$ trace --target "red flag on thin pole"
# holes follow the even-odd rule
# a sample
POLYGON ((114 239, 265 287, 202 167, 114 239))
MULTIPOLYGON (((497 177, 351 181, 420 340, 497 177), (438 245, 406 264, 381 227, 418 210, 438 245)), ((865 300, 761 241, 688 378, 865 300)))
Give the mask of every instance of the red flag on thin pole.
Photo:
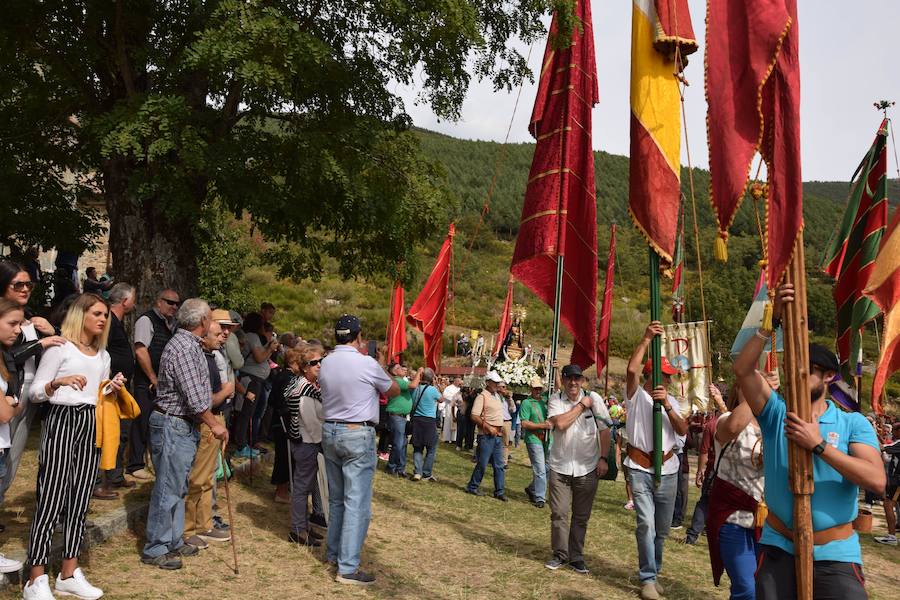
POLYGON ((511 315, 513 295, 513 289, 514 279, 509 277, 507 295, 505 300, 503 312, 501 316, 498 334, 493 349, 493 355, 497 356, 501 349, 511 326, 511 315))
POLYGON ((422 290, 411 307, 407 317, 408 322, 424 333, 424 354, 427 367, 437 369, 440 362, 442 347, 442 339, 445 323, 446 306, 448 298, 450 270, 452 255, 452 244, 455 233, 455 225, 451 223, 447 236, 439 252, 433 269, 422 290))
POLYGON ((768 289, 774 293, 792 255, 795 242, 803 228, 799 125, 800 93, 799 50, 796 0, 730 0, 708 2, 706 91, 708 102, 708 138, 710 153, 710 198, 718 221, 717 257, 727 259, 726 242, 729 228, 744 196, 754 156, 758 151, 767 165, 768 186, 766 252, 768 289))
POLYGON ((596 342, 597 239, 594 164, 591 140, 592 107, 599 101, 592 25, 589 0, 576 0, 576 13, 581 25, 573 30, 571 46, 555 49, 551 43, 558 30, 557 15, 553 17, 529 130, 537 141, 528 181, 516 245, 511 266, 511 273, 546 304, 554 308, 556 301, 558 265, 562 263, 560 311, 556 316, 573 333, 574 345, 571 361, 585 369, 595 362, 596 342))
POLYGON ((404 289, 400 281, 396 280, 391 297, 391 310, 389 318, 386 340, 387 340, 387 346, 385 357, 388 362, 396 362, 402 354, 407 348, 407 340, 405 322, 405 312, 404 289))
POLYGON ((608 345, 613 304, 614 273, 615 265, 616 239, 616 224, 611 225, 611 235, 608 259, 607 264, 604 296, 598 328, 598 334, 597 357, 596 363, 598 375, 603 368, 607 365, 608 359, 608 345))

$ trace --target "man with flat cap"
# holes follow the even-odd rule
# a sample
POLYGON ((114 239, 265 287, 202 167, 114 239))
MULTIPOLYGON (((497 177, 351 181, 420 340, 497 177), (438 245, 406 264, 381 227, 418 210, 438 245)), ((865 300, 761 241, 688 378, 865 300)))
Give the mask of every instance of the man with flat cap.
POLYGON ((375 360, 366 354, 367 342, 362 336, 359 318, 344 314, 335 325, 335 349, 321 363, 319 379, 324 420, 322 438, 328 484, 330 517, 327 538, 326 560, 337 565, 336 582, 353 585, 369 585, 375 583, 375 577, 359 569, 361 552, 371 516, 372 482, 377 461, 375 431, 379 418, 379 393, 391 398, 400 394, 398 385, 375 360))
POLYGON ((544 565, 553 571, 565 565, 582 574, 589 573, 583 557, 584 542, 599 478, 608 471, 607 459, 611 435, 607 425, 608 414, 603 406, 594 407, 593 397, 582 390, 584 378, 581 368, 574 363, 562 368, 562 388, 551 395, 548 404, 548 420, 553 433, 548 459, 549 475, 549 500, 551 511, 551 542, 553 555, 544 565))
POLYGON ((680 463, 675 451, 678 442, 675 436, 685 436, 688 430, 688 422, 682 417, 679 402, 666 391, 676 370, 664 356, 661 361, 662 385, 653 388, 651 376, 652 361, 644 358, 652 339, 664 333, 661 323, 653 320, 648 326, 642 338, 629 360, 626 375, 626 435, 629 443, 624 461, 633 493, 636 522, 635 536, 637 545, 642 599, 656 600, 663 594, 657 579, 662 567, 664 542, 670 531, 677 490, 677 480, 680 463), (654 482, 652 454, 654 447, 653 411, 656 404, 662 405, 662 443, 663 459, 661 479, 658 487, 654 482), (643 386, 640 380, 643 373, 643 386))
MULTIPOLYGON (((746 344, 734 363, 733 368, 742 391, 760 426, 764 450, 765 496, 768 512, 761 539, 756 580, 756 598, 760 600, 795 598, 795 582, 793 532, 793 500, 788 477, 788 440, 813 453, 814 492, 811 498, 813 537, 813 599, 840 598, 844 600, 866 599, 859 538, 851 525, 857 515, 859 486, 877 493, 883 493, 886 478, 877 437, 871 425, 861 413, 841 411, 827 396, 828 383, 838 374, 840 366, 833 352, 817 343, 809 346, 809 381, 812 422, 808 423, 787 410, 785 401, 757 370, 758 360, 772 331, 760 329, 746 344)), ((788 283, 779 288, 773 308, 773 323, 778 326, 784 303, 794 301, 794 287, 788 283)))

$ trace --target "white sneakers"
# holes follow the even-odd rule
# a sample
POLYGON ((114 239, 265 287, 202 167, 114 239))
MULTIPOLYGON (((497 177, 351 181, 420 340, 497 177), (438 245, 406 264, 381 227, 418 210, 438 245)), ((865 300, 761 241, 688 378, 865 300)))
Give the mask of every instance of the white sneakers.
POLYGON ((0 554, 0 573, 10 573, 20 571, 23 567, 23 562, 12 559, 8 558, 7 559, 4 555, 0 554))
MULTIPOLYGON (((56 578, 55 591, 58 596, 73 596, 82 600, 97 600, 103 596, 103 591, 88 582, 80 568, 74 571, 72 578, 62 579, 61 575, 56 578)), ((54 600, 54 595, 49 586, 49 578, 46 574, 37 578, 32 582, 27 582, 23 590, 23 600, 54 600)))

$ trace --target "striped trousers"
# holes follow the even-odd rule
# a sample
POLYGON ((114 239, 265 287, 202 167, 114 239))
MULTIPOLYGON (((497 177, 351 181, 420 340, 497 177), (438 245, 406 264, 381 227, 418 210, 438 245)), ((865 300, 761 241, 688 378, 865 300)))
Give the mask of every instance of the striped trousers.
POLYGON ((43 426, 39 454, 39 466, 37 482, 35 513, 31 529, 28 556, 30 566, 49 564, 52 538, 56 524, 62 520, 64 526, 64 559, 79 557, 84 534, 85 519, 99 462, 100 451, 95 446, 96 427, 95 407, 91 405, 67 406, 52 404, 43 426))

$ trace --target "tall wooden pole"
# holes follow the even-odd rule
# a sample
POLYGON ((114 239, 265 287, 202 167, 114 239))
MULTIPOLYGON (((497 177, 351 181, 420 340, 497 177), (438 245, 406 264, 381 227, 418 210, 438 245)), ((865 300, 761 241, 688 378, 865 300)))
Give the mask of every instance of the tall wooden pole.
MULTIPOLYGON (((651 321, 659 321, 661 312, 660 299, 660 276, 659 272, 660 262, 659 256, 651 246, 649 252, 650 284, 650 305, 651 321)), ((653 456, 654 482, 657 486, 661 483, 662 459, 663 454, 662 441, 662 405, 654 402, 653 415, 653 433, 654 439, 653 456)), ((654 336, 650 345, 652 364, 652 388, 662 385, 661 358, 661 336, 654 336)))
POLYGON ((560 319, 561 310, 564 264, 564 255, 559 253, 557 259, 557 266, 553 324, 551 346, 550 366, 548 387, 551 395, 555 390, 555 386, 556 374, 554 365, 557 359, 557 353, 559 337, 560 319))
MULTIPOLYGON (((785 305, 784 324, 784 352, 783 363, 785 375, 787 411, 795 413, 806 422, 812 422, 810 391, 808 378, 809 368, 807 306, 807 283, 802 232, 796 241, 792 259, 785 274, 785 283, 793 284, 795 292, 794 301, 785 305)), ((793 535, 797 592, 797 600, 812 600, 813 542, 811 507, 811 496, 814 490, 814 485, 811 453, 789 441, 789 474, 791 490, 794 495, 793 520, 793 535)))

